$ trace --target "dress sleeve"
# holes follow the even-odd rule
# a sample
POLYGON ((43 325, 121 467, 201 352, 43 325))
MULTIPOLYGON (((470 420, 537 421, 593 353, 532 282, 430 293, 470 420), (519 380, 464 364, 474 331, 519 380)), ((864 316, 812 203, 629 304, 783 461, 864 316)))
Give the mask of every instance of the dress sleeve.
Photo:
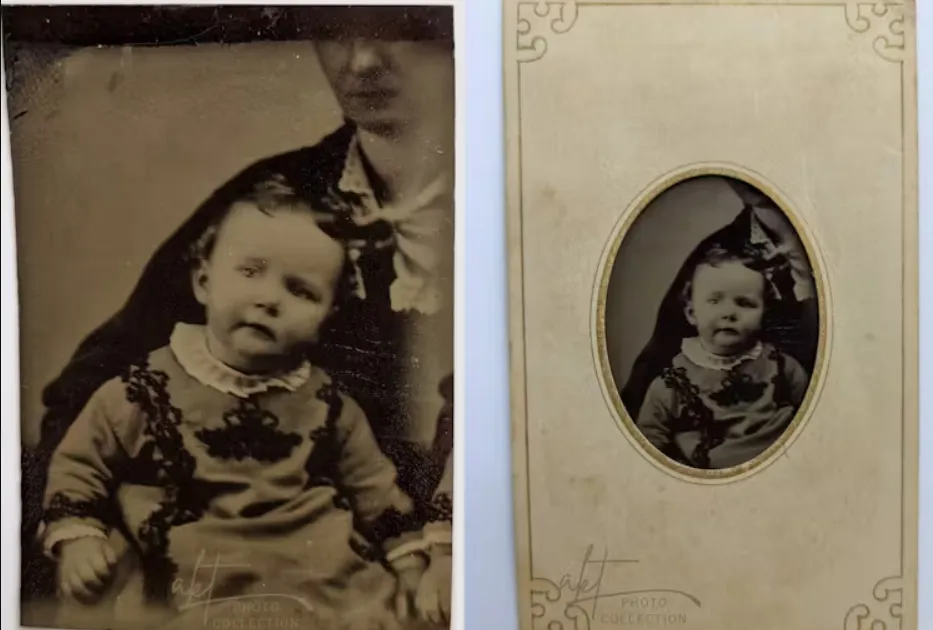
POLYGON ((809 383, 810 378, 807 372, 796 359, 789 355, 785 355, 784 360, 784 374, 789 387, 791 398, 794 405, 799 405, 803 402, 809 383))
POLYGON ((675 394, 665 383, 662 378, 656 378, 649 387, 637 419, 636 423, 642 433, 654 447, 665 452, 673 445, 673 434, 671 422, 675 415, 675 394))
POLYGON ((342 410, 337 422, 337 436, 340 446, 339 469, 342 485, 347 491, 354 510, 368 536, 383 547, 390 560, 394 549, 407 549, 414 544, 420 547, 422 522, 410 497, 401 490, 397 483, 397 471, 392 462, 383 454, 359 405, 351 399, 343 398, 342 410))
POLYGON ((449 456, 439 485, 428 507, 427 522, 424 529, 425 541, 433 547, 442 546, 449 547, 452 543, 452 508, 453 486, 453 468, 454 456, 452 450, 449 456))
POLYGON ((113 471, 127 456, 116 426, 126 427, 132 420, 131 405, 122 398, 122 388, 118 382, 110 381, 96 392, 71 426, 51 457, 43 506, 44 514, 43 548, 51 555, 59 542, 83 536, 106 536, 111 526, 111 493, 114 487, 113 471), (126 417, 114 417, 115 413, 126 417))

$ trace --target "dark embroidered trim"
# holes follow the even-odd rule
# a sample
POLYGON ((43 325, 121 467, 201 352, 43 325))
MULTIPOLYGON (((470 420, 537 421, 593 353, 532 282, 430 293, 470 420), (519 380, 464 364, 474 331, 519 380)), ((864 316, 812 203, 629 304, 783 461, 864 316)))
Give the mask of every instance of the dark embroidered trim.
POLYGON ((241 399, 237 407, 226 412, 222 417, 224 428, 198 430, 195 435, 207 448, 209 454, 213 457, 226 460, 233 459, 240 461, 247 458, 270 463, 286 459, 302 441, 300 435, 279 430, 279 419, 271 412, 262 408, 254 398, 241 399))
POLYGON ((48 524, 68 518, 84 518, 95 519, 105 523, 110 512, 109 507, 109 500, 105 497, 86 500, 75 500, 70 498, 63 493, 59 492, 52 496, 44 513, 43 520, 48 524))
POLYGON ((341 447, 338 442, 337 429, 337 422, 343 411, 343 401, 336 387, 331 383, 326 383, 316 393, 316 398, 328 406, 326 419, 323 425, 311 431, 309 437, 313 442, 312 449, 305 466, 308 477, 306 488, 318 486, 332 487, 335 491, 333 502, 334 506, 341 510, 352 511, 352 506, 348 494, 340 480, 338 465, 341 447))
POLYGON ((669 367, 662 371, 661 376, 666 386, 677 394, 681 402, 679 414, 675 424, 675 432, 701 430, 704 425, 712 421, 712 412, 703 403, 699 396, 699 389, 687 377, 685 369, 681 367, 677 368, 669 367))
POLYGON ((335 490, 333 501, 334 506, 343 510, 351 511, 352 507, 348 498, 343 492, 338 480, 339 476, 336 470, 335 455, 334 451, 335 445, 333 435, 325 425, 311 432, 310 437, 313 442, 306 466, 306 471, 308 476, 305 489, 316 487, 329 487, 335 490))
POLYGON ((699 395, 699 389, 687 377, 685 368, 680 368, 667 368, 662 373, 662 377, 666 385, 680 396, 682 405, 679 416, 675 421, 673 428, 675 432, 696 431, 700 432, 700 441, 692 453, 688 455, 690 465, 703 469, 710 469, 709 451, 718 446, 725 440, 720 427, 714 422, 713 413, 702 401, 699 395))
POLYGON ((720 388, 709 396, 715 403, 723 407, 728 407, 747 402, 758 400, 764 393, 768 383, 755 381, 752 377, 738 370, 743 364, 737 366, 729 371, 720 388))
POLYGON ((162 455, 151 435, 147 435, 140 446, 138 454, 125 464, 119 475, 115 474, 114 477, 131 484, 160 486, 165 483, 166 474, 161 465, 162 455))
POLYGON ((386 540, 399 537, 403 534, 422 530, 424 523, 420 514, 416 511, 404 513, 396 508, 392 507, 386 510, 376 519, 361 529, 365 536, 374 543, 381 546, 386 540))
POLYGON ((425 522, 452 522, 452 514, 453 510, 451 497, 445 493, 440 493, 424 506, 424 516, 423 518, 425 522))
POLYGON ((430 451, 430 456, 435 466, 444 468, 449 457, 453 450, 454 424, 454 382, 452 374, 441 380, 438 390, 445 401, 438 415, 435 434, 430 451))
POLYGON ((143 432, 155 442, 154 455, 162 455, 157 461, 166 479, 166 496, 159 506, 139 528, 139 537, 143 550, 143 561, 145 568, 144 594, 148 600, 167 601, 170 596, 170 586, 179 568, 168 556, 168 533, 171 528, 195 521, 204 514, 209 498, 201 484, 193 483, 196 464, 195 459, 184 447, 183 440, 177 428, 181 421, 181 411, 172 405, 166 388, 168 374, 152 369, 144 362, 139 365, 130 366, 123 376, 128 401, 139 406, 148 420, 143 432))
POLYGON ((789 380, 786 373, 786 356, 775 347, 772 347, 768 357, 775 363, 776 371, 772 379, 774 390, 773 396, 776 407, 780 408, 789 406, 792 407, 797 404, 793 399, 789 380))
POLYGON ((429 502, 432 498, 442 480, 446 462, 433 459, 432 453, 412 442, 402 439, 393 439, 387 436, 380 445, 381 450, 394 464, 398 473, 397 484, 402 490, 417 503, 421 504, 429 502))

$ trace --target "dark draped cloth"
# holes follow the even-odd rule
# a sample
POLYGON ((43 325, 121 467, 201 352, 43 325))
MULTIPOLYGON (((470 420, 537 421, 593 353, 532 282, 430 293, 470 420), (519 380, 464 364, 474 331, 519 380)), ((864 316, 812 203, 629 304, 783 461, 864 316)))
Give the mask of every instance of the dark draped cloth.
MULTIPOLYGON (((734 221, 704 239, 690 254, 680 269, 661 303, 653 332, 648 342, 635 361, 629 378, 620 391, 620 398, 631 417, 637 417, 648 388, 680 351, 682 339, 696 335, 696 330, 686 319, 682 297, 683 291, 701 258, 713 247, 737 253, 747 251, 751 235, 753 210, 746 206, 734 221)), ((818 346, 819 316, 816 299, 797 300, 793 290, 794 282, 788 266, 771 277, 780 298, 769 304, 769 311, 763 319, 761 340, 772 344, 792 356, 812 375, 818 346)), ((772 242, 779 242, 778 237, 762 226, 772 242)))
MULTIPOLYGON (((337 188, 356 129, 349 122, 315 145, 254 162, 219 188, 155 251, 123 308, 85 338, 58 377, 46 387, 42 395, 46 411, 42 419, 40 441, 36 449, 24 449, 22 487, 22 555, 24 566, 22 593, 49 594, 52 568, 33 543, 42 514, 41 501, 49 458, 93 393, 106 381, 118 375, 124 367, 167 344, 175 322, 204 323, 204 307, 194 299, 190 278, 188 251, 210 223, 259 181, 279 174, 312 202, 328 199, 334 212, 351 207, 359 200, 337 188)), ((365 299, 351 298, 326 325, 312 361, 327 372, 364 410, 383 449, 399 469, 399 485, 417 501, 428 502, 441 476, 446 455, 421 448, 399 437, 408 423, 409 386, 403 375, 409 361, 403 331, 419 326, 417 319, 432 316, 392 310, 388 289, 396 274, 392 265, 393 247, 375 246, 392 239, 392 226, 383 220, 359 227, 346 216, 342 230, 348 241, 364 242, 358 262, 366 291, 365 299)), ((377 198, 385 193, 384 187, 364 157, 364 165, 377 198)), ((453 396, 449 380, 437 385, 445 395, 453 396)))

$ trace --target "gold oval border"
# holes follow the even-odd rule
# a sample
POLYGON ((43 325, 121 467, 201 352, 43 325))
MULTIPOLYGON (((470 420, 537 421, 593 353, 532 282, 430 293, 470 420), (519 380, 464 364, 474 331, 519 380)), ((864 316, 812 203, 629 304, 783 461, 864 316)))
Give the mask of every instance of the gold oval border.
POLYGON ((762 176, 748 169, 728 163, 699 163, 685 166, 661 177, 642 190, 628 207, 613 229, 598 266, 594 305, 594 355, 601 388, 618 427, 639 453, 660 470, 683 481, 704 485, 730 483, 746 479, 768 467, 778 459, 796 439, 811 416, 823 387, 830 348, 831 333, 827 317, 831 301, 825 272, 826 268, 813 234, 796 212, 791 210, 788 199, 762 176), (703 176, 718 176, 735 178, 756 187, 774 201, 788 219, 803 244, 814 273, 818 305, 819 328, 817 354, 805 397, 791 423, 778 440, 759 456, 738 466, 714 470, 697 469, 672 461, 647 441, 622 403, 608 359, 605 314, 609 283, 619 249, 634 222, 657 197, 670 188, 687 180, 703 176))

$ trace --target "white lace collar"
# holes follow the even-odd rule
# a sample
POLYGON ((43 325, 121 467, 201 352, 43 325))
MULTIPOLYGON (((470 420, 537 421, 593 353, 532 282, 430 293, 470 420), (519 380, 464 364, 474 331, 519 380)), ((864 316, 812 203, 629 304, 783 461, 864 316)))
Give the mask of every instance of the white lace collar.
POLYGON ((682 340, 681 351, 688 360, 701 367, 718 370, 729 370, 741 363, 756 359, 761 356, 763 349, 762 342, 757 342, 752 348, 745 352, 737 355, 725 357, 711 353, 703 346, 699 337, 693 337, 682 340))
MULTIPOLYGON (((442 172, 413 199, 403 204, 381 205, 377 199, 368 180, 358 137, 354 136, 348 150, 342 174, 338 182, 339 190, 359 195, 363 207, 356 209, 353 218, 357 224, 364 225, 383 219, 393 226, 396 251, 392 260, 396 276, 390 288, 391 305, 394 311, 416 310, 426 314, 434 314, 443 307, 444 302, 439 283, 439 268, 453 242, 448 242, 453 219, 450 211, 451 187, 450 173, 442 172)), ((358 258, 359 254, 350 244, 351 259, 358 258)), ((360 297, 365 299, 365 287, 359 286, 360 297)))
POLYGON ((241 373, 217 360, 209 351, 204 327, 183 323, 177 323, 170 338, 170 348, 179 364, 188 375, 205 385, 227 394, 244 398, 276 388, 294 391, 304 385, 310 377, 311 369, 309 362, 304 362, 297 368, 284 374, 268 375, 253 375, 241 373))

